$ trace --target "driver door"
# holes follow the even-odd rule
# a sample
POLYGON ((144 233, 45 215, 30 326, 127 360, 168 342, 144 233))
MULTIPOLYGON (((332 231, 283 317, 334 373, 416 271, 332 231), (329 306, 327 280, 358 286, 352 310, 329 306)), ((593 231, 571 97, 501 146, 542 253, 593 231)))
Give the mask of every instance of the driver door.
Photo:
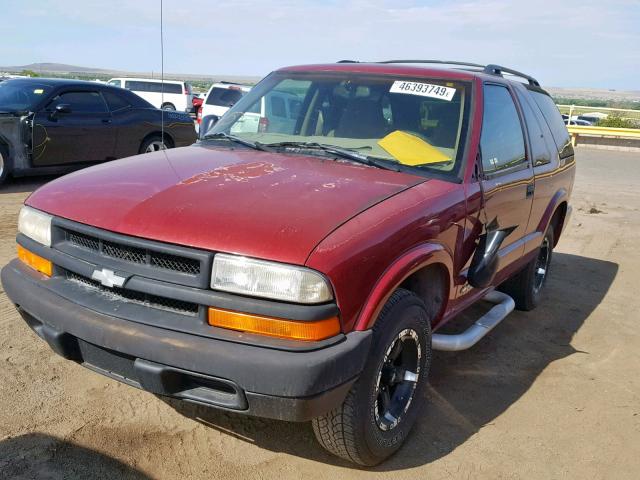
POLYGON ((58 94, 40 111, 36 113, 33 124, 33 158, 32 162, 34 166, 52 166, 79 163, 98 162, 113 158, 116 145, 116 131, 112 124, 111 115, 100 92, 87 90, 68 90, 58 94), (59 106, 63 106, 63 112, 55 109, 59 106))

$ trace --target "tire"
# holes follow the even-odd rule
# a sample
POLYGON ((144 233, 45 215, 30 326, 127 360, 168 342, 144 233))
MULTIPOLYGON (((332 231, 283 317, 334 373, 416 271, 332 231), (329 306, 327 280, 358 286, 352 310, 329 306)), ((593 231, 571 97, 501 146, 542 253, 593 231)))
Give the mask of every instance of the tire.
POLYGON ((170 140, 165 136, 165 140, 163 143, 161 135, 154 135, 145 139, 142 143, 139 150, 139 154, 150 153, 161 150, 166 149, 172 148, 173 146, 170 140))
POLYGON ((161 109, 171 111, 175 111, 176 109, 176 107, 171 103, 166 103, 162 105, 161 109))
POLYGON ((378 464, 398 450, 406 438, 415 422, 426 384, 431 361, 431 332, 429 315, 423 302, 412 292, 399 288, 390 298, 383 308, 373 329, 373 343, 365 368, 341 405, 328 413, 311 421, 315 435, 321 445, 332 454, 360 465, 371 466, 378 464))
POLYGON ((0 144, 0 185, 3 184, 8 177, 11 172, 12 168, 11 162, 9 158, 8 148, 4 145, 0 144))
POLYGON ((544 286, 548 277, 554 242, 554 231, 552 225, 549 225, 545 233, 541 247, 538 250, 538 255, 533 259, 518 273, 501 285, 499 289, 512 297, 515 302, 516 309, 523 311, 529 311, 534 309, 539 304, 544 286))

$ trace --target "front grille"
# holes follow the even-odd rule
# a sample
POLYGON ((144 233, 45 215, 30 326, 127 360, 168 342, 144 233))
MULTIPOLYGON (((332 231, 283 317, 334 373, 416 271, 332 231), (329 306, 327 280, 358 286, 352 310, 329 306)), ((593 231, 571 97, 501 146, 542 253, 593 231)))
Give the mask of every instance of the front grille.
POLYGON ((143 293, 116 287, 110 288, 105 287, 100 283, 72 272, 66 272, 67 279, 104 296, 109 299, 132 303, 171 312, 189 316, 197 316, 199 308, 198 304, 183 301, 160 296, 143 293))
POLYGON ((76 232, 67 231, 67 240, 71 243, 77 246, 87 249, 95 251, 99 251, 99 242, 96 238, 76 232))
POLYGON ((107 256, 129 262, 141 264, 145 264, 147 259, 147 251, 144 249, 121 245, 103 240, 102 245, 102 253, 107 256))
POLYGON ((136 247, 105 240, 89 235, 65 229, 64 231, 66 241, 77 247, 97 253, 112 258, 131 263, 142 265, 148 265, 154 268, 197 276, 201 274, 201 264, 199 260, 160 252, 149 249, 136 247))

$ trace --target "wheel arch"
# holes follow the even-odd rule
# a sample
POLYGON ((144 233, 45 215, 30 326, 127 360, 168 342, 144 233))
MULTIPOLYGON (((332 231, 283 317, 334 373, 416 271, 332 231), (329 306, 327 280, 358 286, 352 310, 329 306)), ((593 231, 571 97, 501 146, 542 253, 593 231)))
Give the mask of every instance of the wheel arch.
POLYGON ((434 308, 434 316, 431 320, 433 326, 443 314, 450 296, 451 287, 453 283, 453 261, 451 256, 442 245, 435 243, 427 243, 414 248, 405 253, 393 262, 385 271, 374 286, 358 316, 353 330, 366 330, 373 326, 386 302, 396 289, 404 288, 417 294, 426 303, 428 308, 434 308))
POLYGON ((550 224, 554 230, 554 248, 564 230, 568 207, 568 194, 565 188, 558 190, 549 203, 537 227, 537 231, 544 233, 550 224))
MULTIPOLYGON (((163 138, 162 131, 156 130, 149 133, 141 140, 140 145, 141 146, 148 140, 153 137, 163 138)), ((171 134, 169 134, 165 129, 164 134, 164 138, 169 147, 171 148, 175 146, 175 141, 171 134)))
POLYGON ((562 201, 557 207, 551 219, 550 224, 553 228, 554 235, 553 248, 557 245, 562 232, 564 231, 565 221, 568 207, 568 203, 566 201, 562 201))

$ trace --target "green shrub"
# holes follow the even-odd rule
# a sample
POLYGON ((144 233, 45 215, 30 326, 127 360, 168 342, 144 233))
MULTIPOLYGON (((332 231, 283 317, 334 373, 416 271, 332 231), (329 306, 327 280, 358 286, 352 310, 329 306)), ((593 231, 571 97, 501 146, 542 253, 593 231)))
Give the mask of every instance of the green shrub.
POLYGON ((623 128, 640 128, 640 125, 632 120, 622 118, 619 114, 615 113, 609 115, 609 116, 598 121, 596 125, 600 127, 623 128))

